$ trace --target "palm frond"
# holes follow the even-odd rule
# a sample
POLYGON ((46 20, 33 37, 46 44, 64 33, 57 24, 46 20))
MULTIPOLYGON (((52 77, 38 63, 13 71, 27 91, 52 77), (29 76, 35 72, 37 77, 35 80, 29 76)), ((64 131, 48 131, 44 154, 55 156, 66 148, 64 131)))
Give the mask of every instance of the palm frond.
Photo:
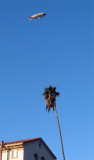
POLYGON ((46 90, 43 94, 43 95, 47 95, 48 94, 49 96, 49 92, 47 91, 46 90))
POLYGON ((45 88, 45 91, 49 91, 49 88, 45 88))
POLYGON ((53 90, 52 86, 49 86, 49 91, 53 90))
POLYGON ((58 92, 56 92, 55 96, 58 97, 60 96, 60 93, 58 92))

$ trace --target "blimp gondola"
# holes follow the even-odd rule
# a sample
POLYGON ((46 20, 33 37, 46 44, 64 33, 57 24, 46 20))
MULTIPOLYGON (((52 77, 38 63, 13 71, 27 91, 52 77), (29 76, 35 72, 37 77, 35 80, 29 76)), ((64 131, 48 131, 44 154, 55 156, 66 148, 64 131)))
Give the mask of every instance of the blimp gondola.
POLYGON ((31 16, 29 16, 29 20, 35 19, 39 19, 45 16, 47 14, 45 13, 39 13, 31 16))

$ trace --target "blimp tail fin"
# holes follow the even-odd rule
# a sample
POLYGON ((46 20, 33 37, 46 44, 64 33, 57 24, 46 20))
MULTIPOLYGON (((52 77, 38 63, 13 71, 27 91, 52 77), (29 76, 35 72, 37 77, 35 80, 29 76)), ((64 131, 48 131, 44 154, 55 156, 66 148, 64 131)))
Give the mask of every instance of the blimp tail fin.
POLYGON ((32 17, 29 17, 29 20, 32 20, 32 17))

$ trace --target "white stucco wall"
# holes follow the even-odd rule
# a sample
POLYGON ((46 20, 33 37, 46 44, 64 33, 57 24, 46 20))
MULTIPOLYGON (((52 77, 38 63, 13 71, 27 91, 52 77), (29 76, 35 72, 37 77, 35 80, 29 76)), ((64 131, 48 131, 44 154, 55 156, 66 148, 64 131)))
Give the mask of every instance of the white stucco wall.
POLYGON ((7 153, 8 152, 4 151, 2 153, 2 160, 7 160, 7 153))
POLYGON ((3 151, 2 156, 2 160, 19 160, 23 160, 24 158, 23 159, 24 153, 24 149, 20 149, 19 147, 18 151, 18 155, 17 158, 13 158, 12 155, 12 150, 9 151, 9 154, 8 159, 7 158, 7 151, 3 151))
POLYGON ((35 141, 33 142, 25 143, 24 146, 24 160, 35 160, 34 157, 35 152, 38 156, 38 160, 41 160, 42 155, 45 159, 46 160, 55 160, 44 146, 41 142, 41 147, 39 147, 39 145, 40 141, 35 141))

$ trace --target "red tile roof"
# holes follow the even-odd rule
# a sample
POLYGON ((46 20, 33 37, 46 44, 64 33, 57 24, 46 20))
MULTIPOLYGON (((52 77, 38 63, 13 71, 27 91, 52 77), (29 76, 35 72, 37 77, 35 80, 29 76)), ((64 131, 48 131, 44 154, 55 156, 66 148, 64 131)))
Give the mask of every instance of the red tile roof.
POLYGON ((39 136, 38 138, 34 138, 22 140, 14 141, 8 142, 4 142, 4 145, 13 144, 20 143, 24 144, 22 143, 33 141, 41 139, 40 138, 39 136))

